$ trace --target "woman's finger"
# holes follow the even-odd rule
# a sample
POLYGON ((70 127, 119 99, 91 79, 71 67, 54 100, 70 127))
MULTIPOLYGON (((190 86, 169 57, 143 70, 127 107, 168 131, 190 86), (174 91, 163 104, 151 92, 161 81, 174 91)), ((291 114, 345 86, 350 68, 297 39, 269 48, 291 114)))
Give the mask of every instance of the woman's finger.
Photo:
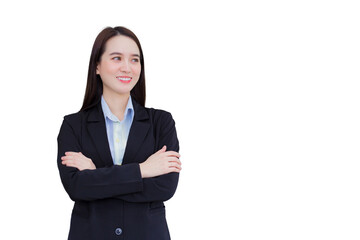
POLYGON ((168 151, 164 153, 166 156, 174 156, 178 158, 180 157, 180 154, 178 152, 172 151, 168 151))
POLYGON ((74 156, 80 154, 76 152, 70 152, 72 151, 68 152, 65 152, 65 155, 68 156, 74 156))
POLYGON ((169 157, 166 159, 170 162, 175 162, 179 164, 180 166, 181 164, 181 160, 180 162, 179 158, 175 157, 169 157))
POLYGON ((179 162, 173 161, 168 163, 170 164, 167 166, 172 167, 181 167, 181 164, 179 162))
POLYGON ((61 160, 65 161, 63 160, 73 160, 74 158, 74 156, 62 156, 61 159, 61 160))
POLYGON ((76 167, 77 166, 77 162, 72 160, 66 160, 62 161, 62 164, 68 166, 76 167))
POLYGON ((170 172, 178 172, 178 173, 183 169, 181 167, 171 166, 173 167, 169 167, 170 172))
POLYGON ((166 145, 165 145, 160 149, 155 153, 161 153, 166 151, 166 145))
POLYGON ((176 169, 180 171, 182 168, 181 169, 181 164, 179 162, 175 161, 170 161, 172 162, 168 162, 168 168, 172 170, 176 169))

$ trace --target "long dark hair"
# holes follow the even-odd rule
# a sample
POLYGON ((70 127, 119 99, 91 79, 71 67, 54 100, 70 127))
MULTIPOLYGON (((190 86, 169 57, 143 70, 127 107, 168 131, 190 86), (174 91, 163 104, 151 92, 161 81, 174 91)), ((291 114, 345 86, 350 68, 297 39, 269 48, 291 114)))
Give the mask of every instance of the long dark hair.
POLYGON ((90 58, 88 73, 87 84, 83 103, 82 107, 80 111, 85 110, 92 107, 97 104, 100 100, 103 92, 103 84, 100 76, 96 74, 96 69, 102 55, 105 51, 105 45, 107 41, 111 38, 115 36, 121 35, 129 37, 134 40, 138 47, 140 52, 141 73, 138 81, 130 93, 132 98, 138 103, 142 106, 145 106, 146 94, 145 84, 145 80, 144 59, 142 49, 139 41, 135 34, 130 30, 124 27, 107 27, 99 33, 93 45, 92 52, 90 58))

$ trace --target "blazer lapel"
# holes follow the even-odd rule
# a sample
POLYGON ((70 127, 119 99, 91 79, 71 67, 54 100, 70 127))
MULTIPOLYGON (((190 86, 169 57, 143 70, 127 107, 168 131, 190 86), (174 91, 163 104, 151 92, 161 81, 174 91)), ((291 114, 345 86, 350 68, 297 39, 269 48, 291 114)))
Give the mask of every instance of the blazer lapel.
POLYGON ((124 155, 123 162, 124 164, 134 162, 136 162, 135 159, 137 153, 138 153, 141 146, 149 130, 150 126, 149 116, 145 108, 143 107, 139 104, 132 98, 133 105, 134 109, 134 117, 130 130, 128 138, 124 155))
POLYGON ((87 121, 88 121, 88 131, 92 139, 98 153, 101 159, 105 166, 109 166, 113 165, 113 163, 109 145, 108 141, 106 128, 104 116, 101 107, 101 103, 99 102, 95 108, 94 107, 90 113, 89 113, 87 121))

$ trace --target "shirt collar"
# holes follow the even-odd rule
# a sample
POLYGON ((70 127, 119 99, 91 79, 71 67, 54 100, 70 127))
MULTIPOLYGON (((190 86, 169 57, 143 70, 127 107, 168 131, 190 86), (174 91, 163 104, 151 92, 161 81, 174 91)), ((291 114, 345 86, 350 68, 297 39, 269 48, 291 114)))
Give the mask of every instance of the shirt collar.
MULTIPOLYGON (((101 105, 104 115, 105 119, 107 118, 111 120, 112 121, 116 122, 120 122, 120 121, 111 111, 103 96, 101 98, 101 105)), ((125 120, 129 114, 131 117, 134 110, 132 102, 132 99, 130 95, 129 97, 125 111, 124 118, 125 120)))

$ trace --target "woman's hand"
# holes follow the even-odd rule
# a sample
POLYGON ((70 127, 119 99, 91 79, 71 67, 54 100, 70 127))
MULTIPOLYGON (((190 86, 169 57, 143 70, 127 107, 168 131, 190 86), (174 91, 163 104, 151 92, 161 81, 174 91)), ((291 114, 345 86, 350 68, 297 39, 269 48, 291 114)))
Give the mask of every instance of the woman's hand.
POLYGON ((172 172, 180 172, 181 170, 180 154, 174 151, 166 151, 166 146, 162 146, 164 147, 149 157, 145 162, 141 163, 140 164, 140 169, 142 178, 148 178, 163 175, 172 172))
POLYGON ((96 169, 96 167, 90 158, 88 158, 85 156, 80 152, 79 153, 75 152, 65 152, 65 156, 61 157, 62 163, 62 164, 67 166, 70 167, 74 167, 81 171, 87 169, 92 170, 96 169))

